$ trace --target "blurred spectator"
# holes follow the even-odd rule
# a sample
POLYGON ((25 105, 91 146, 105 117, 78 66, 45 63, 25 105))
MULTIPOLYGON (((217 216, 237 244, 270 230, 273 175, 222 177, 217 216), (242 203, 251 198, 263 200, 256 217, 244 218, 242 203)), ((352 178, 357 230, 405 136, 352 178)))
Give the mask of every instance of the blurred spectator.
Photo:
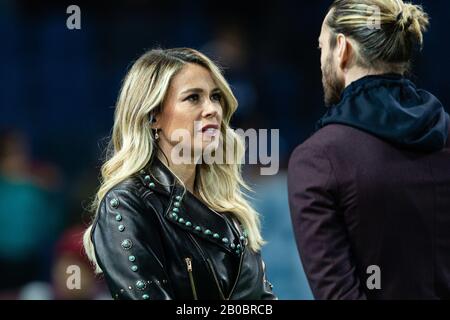
POLYGON ((55 246, 53 264, 51 268, 51 282, 36 281, 29 283, 23 287, 19 293, 18 298, 25 300, 99 300, 111 299, 102 280, 94 275, 91 265, 84 253, 82 243, 82 236, 85 228, 81 226, 73 226, 65 231, 55 246), (80 287, 74 287, 78 283, 80 287))
POLYGON ((51 246, 51 241, 57 236, 57 232, 60 225, 60 217, 61 213, 59 205, 52 197, 50 192, 42 187, 45 174, 36 179, 31 173, 31 163, 27 143, 23 134, 13 130, 6 130, 0 133, 0 244, 0 296, 13 297, 21 286, 31 281, 45 277, 43 258, 51 246))

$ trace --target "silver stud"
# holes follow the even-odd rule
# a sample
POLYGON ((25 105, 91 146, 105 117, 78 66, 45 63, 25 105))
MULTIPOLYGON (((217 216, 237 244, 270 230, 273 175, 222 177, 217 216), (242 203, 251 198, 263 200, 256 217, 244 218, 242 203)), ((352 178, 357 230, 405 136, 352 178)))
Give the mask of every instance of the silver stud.
POLYGON ((119 224, 118 229, 120 232, 124 231, 125 228, 124 225, 120 225, 119 224))
POLYGON ((142 294, 142 297, 144 300, 148 300, 149 299, 149 295, 148 294, 144 294, 143 296, 142 294))
POLYGON ((220 235, 218 233, 214 233, 213 236, 213 238, 218 239, 220 238, 220 235))
POLYGON ((116 198, 114 198, 110 200, 110 203, 111 207, 116 208, 119 206, 119 200, 116 198))
POLYGON ((230 245, 231 249, 235 249, 235 247, 236 247, 234 243, 231 243, 230 245))
POLYGON ((150 181, 149 186, 150 188, 154 188, 155 187, 155 183, 151 182, 150 181))
POLYGON ((121 221, 122 220, 122 216, 119 214, 118 213, 115 217, 116 222, 117 221, 121 221))
POLYGON ((121 245, 123 249, 128 250, 132 247, 132 241, 130 239, 126 239, 122 241, 121 245))
POLYGON ((134 262, 136 259, 134 255, 130 255, 128 258, 128 259, 130 262, 134 262))
POLYGON ((172 211, 175 212, 179 212, 179 208, 173 208, 172 211))
POLYGON ((200 232, 202 229, 200 226, 196 226, 195 228, 195 232, 196 231, 200 232))
POLYGON ((192 225, 193 224, 189 221, 186 221, 185 225, 187 226, 185 227, 191 227, 192 225))
POLYGON ((228 238, 224 237, 223 239, 222 237, 222 242, 224 243, 228 243, 229 242, 228 238))
POLYGON ((145 183, 149 184, 151 181, 151 177, 148 175, 147 174, 144 178, 145 183))
POLYGON ((177 207, 181 206, 180 205, 180 202, 176 201, 178 202, 174 202, 174 206, 177 207))
POLYGON ((180 223, 185 223, 185 220, 183 218, 179 218, 178 221, 180 223))
POLYGON ((135 272, 138 270, 138 266, 136 265, 132 265, 131 268, 132 271, 135 272))
POLYGON ((181 199, 181 196, 177 196, 174 198, 178 201, 182 200, 181 199))
POLYGON ((135 283, 137 289, 142 290, 144 290, 146 288, 147 284, 146 285, 145 281, 139 280, 135 283))

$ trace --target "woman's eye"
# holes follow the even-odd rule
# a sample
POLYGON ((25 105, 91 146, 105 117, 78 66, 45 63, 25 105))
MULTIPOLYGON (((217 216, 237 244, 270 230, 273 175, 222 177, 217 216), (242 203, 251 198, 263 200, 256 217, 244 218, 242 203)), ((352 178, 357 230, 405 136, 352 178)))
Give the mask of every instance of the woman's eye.
POLYGON ((220 93, 216 93, 211 96, 212 100, 220 102, 222 99, 222 95, 220 93))
POLYGON ((197 102, 199 99, 199 95, 197 94, 193 94, 189 96, 184 100, 188 100, 192 102, 197 102))

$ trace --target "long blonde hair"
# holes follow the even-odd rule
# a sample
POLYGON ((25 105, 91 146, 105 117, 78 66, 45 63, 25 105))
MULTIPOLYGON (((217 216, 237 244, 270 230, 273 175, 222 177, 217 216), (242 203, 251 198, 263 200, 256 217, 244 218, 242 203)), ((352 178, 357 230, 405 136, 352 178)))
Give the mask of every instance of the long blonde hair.
MULTIPOLYGON (((149 119, 150 114, 159 112, 169 87, 171 80, 184 65, 191 63, 200 65, 208 69, 223 95, 223 117, 221 127, 223 137, 232 140, 230 144, 234 146, 234 162, 222 164, 198 165, 196 184, 195 188, 203 201, 212 209, 221 212, 230 212, 242 223, 248 234, 249 248, 254 251, 258 251, 264 243, 261 235, 259 216, 246 199, 246 190, 251 190, 242 178, 240 162, 246 151, 242 139, 230 129, 229 124, 232 115, 237 108, 237 101, 232 92, 219 67, 203 54, 193 49, 187 48, 177 48, 175 49, 157 49, 151 50, 142 55, 131 67, 123 82, 115 110, 113 131, 110 143, 111 151, 109 158, 101 168, 100 186, 92 205, 92 210, 97 216, 100 203, 108 191, 113 187, 146 167, 155 152, 155 144, 149 119)), ((85 250, 88 257, 94 264, 96 273, 102 272, 96 261, 94 247, 90 237, 92 227, 92 223, 84 233, 83 241, 85 250)))
POLYGON ((357 47, 355 60, 357 65, 375 70, 403 73, 409 70, 414 51, 423 47, 423 33, 429 25, 429 17, 420 5, 416 5, 399 0, 335 0, 331 6, 331 12, 326 22, 334 34, 330 39, 331 50, 336 46, 336 34, 342 33, 356 42, 357 47), (379 26, 372 25, 373 22, 378 22, 379 26))

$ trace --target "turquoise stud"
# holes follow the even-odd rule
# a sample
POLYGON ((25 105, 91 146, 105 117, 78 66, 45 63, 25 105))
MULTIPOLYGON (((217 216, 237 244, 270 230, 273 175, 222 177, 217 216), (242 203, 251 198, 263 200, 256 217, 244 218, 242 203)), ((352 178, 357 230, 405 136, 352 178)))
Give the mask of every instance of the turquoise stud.
POLYGON ((117 221, 121 221, 122 220, 122 216, 119 214, 118 213, 115 217, 116 222, 117 221))
POLYGON ((130 239, 126 239, 122 241, 121 245, 123 249, 128 250, 132 247, 132 243, 130 239))
POLYGON ((155 183, 151 182, 150 181, 149 186, 150 188, 154 188, 155 187, 155 183))
POLYGON ((192 225, 193 224, 189 221, 186 221, 185 225, 188 227, 191 227, 192 225))
POLYGON ((111 207, 116 208, 119 206, 119 200, 115 198, 111 199, 110 203, 111 207))
POLYGON ((136 259, 134 255, 130 255, 128 258, 128 259, 130 262, 134 262, 136 259))
POLYGON ((196 231, 200 232, 202 230, 200 226, 196 226, 195 228, 195 232, 196 231))
POLYGON ((175 212, 179 212, 179 208, 173 208, 172 211, 175 212))
POLYGON ((230 246, 231 249, 235 249, 235 247, 236 247, 234 243, 231 243, 230 246))
POLYGON ((124 231, 125 228, 124 225, 120 225, 119 224, 118 229, 120 232, 124 231))
POLYGON ((176 201, 175 203, 174 201, 174 206, 177 207, 181 206, 180 205, 180 202, 176 201))
POLYGON ((228 243, 229 242, 228 238, 224 237, 223 239, 222 237, 222 242, 224 243, 228 243))
POLYGON ((138 268, 137 265, 132 265, 131 268, 132 271, 135 272, 139 269, 138 268))
POLYGON ((174 198, 178 201, 182 200, 181 199, 181 196, 177 196, 174 198))
POLYGON ((205 236, 206 235, 211 235, 212 234, 211 230, 207 229, 204 231, 205 236))
POLYGON ((213 236, 213 238, 218 239, 220 238, 220 235, 218 233, 214 233, 213 236))
POLYGON ((185 220, 183 218, 179 218, 178 221, 178 222, 183 224, 184 222, 185 224, 185 220))
POLYGON ((151 181, 151 177, 148 175, 147 174, 144 178, 145 183, 149 184, 151 181))
POLYGON ((148 294, 144 294, 143 296, 142 294, 142 297, 144 300, 148 300, 149 299, 149 295, 148 294))
POLYGON ((139 280, 137 281, 136 282, 136 287, 140 290, 144 290, 146 288, 146 284, 145 281, 139 280))

